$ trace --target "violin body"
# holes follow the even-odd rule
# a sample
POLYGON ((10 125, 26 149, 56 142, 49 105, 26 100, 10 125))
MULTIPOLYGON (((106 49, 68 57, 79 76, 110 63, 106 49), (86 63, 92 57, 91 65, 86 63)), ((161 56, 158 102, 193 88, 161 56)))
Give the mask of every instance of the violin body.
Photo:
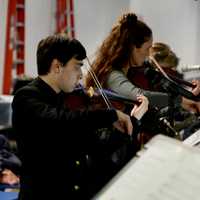
POLYGON ((76 88, 73 92, 69 93, 65 93, 65 103, 66 107, 70 108, 72 110, 83 110, 89 107, 91 103, 91 99, 90 98, 85 91, 81 88, 76 88))
POLYGON ((140 88, 145 89, 143 90, 148 90, 152 89, 151 86, 150 82, 145 75, 145 70, 148 69, 144 66, 140 66, 142 67, 131 67, 128 72, 128 75, 127 75, 130 81, 135 85, 140 88))
POLYGON ((127 105, 131 105, 131 110, 135 104, 139 105, 141 103, 140 102, 127 98, 112 91, 103 89, 98 89, 91 91, 91 89, 87 90, 86 90, 82 87, 77 87, 73 92, 66 94, 65 101, 65 105, 72 110, 76 110, 89 109, 96 110, 94 109, 110 108, 114 108, 123 111, 125 111, 127 105), (102 92, 106 96, 104 97, 102 96, 102 92), (106 103, 104 98, 106 98, 106 103))

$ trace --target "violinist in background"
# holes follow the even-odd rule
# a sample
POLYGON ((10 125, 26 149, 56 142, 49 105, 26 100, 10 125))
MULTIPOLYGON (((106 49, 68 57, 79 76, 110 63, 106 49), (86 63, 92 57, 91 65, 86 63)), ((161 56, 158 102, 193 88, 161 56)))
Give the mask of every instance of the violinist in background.
MULTIPOLYGON (((183 139, 184 139, 190 135, 193 131, 192 132, 192 127, 196 126, 196 124, 199 124, 199 120, 197 115, 200 109, 200 103, 196 102, 193 101, 186 98, 182 97, 183 100, 182 107, 176 107, 174 110, 175 124, 175 128, 178 132, 182 130, 183 134, 183 139), (189 106, 192 105, 194 106, 189 106)), ((179 59, 175 53, 170 47, 170 46, 164 43, 159 42, 155 42, 150 49, 150 56, 153 56, 166 73, 176 77, 181 80, 183 80, 183 75, 177 71, 177 68, 179 64, 179 59)), ((158 91, 162 91, 162 88, 160 84, 160 80, 156 85, 152 83, 152 80, 149 80, 149 84, 153 85, 151 87, 157 90, 158 91)), ((199 81, 198 80, 194 80, 191 82, 195 85, 199 85, 199 81)), ((196 94, 199 94, 198 93, 197 88, 196 90, 196 94)))
POLYGON ((183 78, 181 74, 177 72, 177 68, 179 64, 179 60, 180 60, 174 52, 170 47, 170 46, 164 43, 158 42, 154 42, 151 47, 149 53, 150 51, 149 55, 154 57, 157 60, 161 67, 167 71, 169 70, 169 73, 175 74, 181 78, 183 78))
MULTIPOLYGON (((93 145, 93 135, 91 130, 112 125, 117 129, 127 135, 131 135, 133 127, 129 116, 139 118, 148 110, 148 101, 141 96, 137 99, 142 103, 138 106, 135 106, 129 115, 113 108, 108 109, 90 110, 79 110, 73 111, 65 105, 64 93, 71 93, 78 84, 82 75, 81 68, 83 61, 86 57, 86 50, 78 40, 68 38, 64 35, 52 35, 41 40, 38 45, 37 52, 37 63, 38 77, 30 83, 16 91, 12 104, 13 113, 12 116, 12 124, 17 137, 18 150, 22 163, 20 178, 20 193, 19 200, 46 199, 80 199, 90 199, 96 192, 93 188, 97 182, 92 182, 90 171, 88 167, 91 164, 90 153, 94 150, 89 148, 93 145)), ((98 171, 94 176, 99 177, 98 171)), ((99 151, 104 152, 104 148, 99 151)))
MULTIPOLYGON (((183 79, 183 75, 177 71, 177 68, 179 64, 179 59, 176 55, 171 49, 168 45, 160 42, 156 42, 158 43, 153 43, 152 47, 150 49, 149 55, 155 58, 158 63, 166 73, 174 76, 178 78, 183 79)), ((161 83, 157 81, 157 84, 155 84, 156 80, 152 80, 152 79, 148 77, 147 73, 146 72, 146 76, 148 80, 149 87, 153 89, 153 90, 162 91, 161 83)), ((153 68, 153 65, 148 66, 153 68)), ((155 66, 154 69, 155 71, 155 66)))
MULTIPOLYGON (((160 42, 156 42, 158 43, 154 43, 150 49, 150 51, 149 55, 155 58, 155 59, 165 72, 173 77, 178 78, 178 80, 183 80, 183 82, 179 82, 179 84, 184 84, 183 75, 178 72, 177 69, 177 68, 179 64, 179 59, 176 55, 168 45, 160 42)), ((200 104, 197 102, 192 101, 183 97, 182 98, 182 104, 183 108, 185 108, 190 111, 197 112, 199 112, 200 110, 200 104)), ((195 96, 199 95, 200 89, 200 81, 198 80, 193 80, 192 83, 195 86, 192 88, 188 88, 187 86, 187 89, 192 91, 192 92, 195 96)), ((161 90, 161 86, 160 85, 160 89, 157 90, 161 90)))

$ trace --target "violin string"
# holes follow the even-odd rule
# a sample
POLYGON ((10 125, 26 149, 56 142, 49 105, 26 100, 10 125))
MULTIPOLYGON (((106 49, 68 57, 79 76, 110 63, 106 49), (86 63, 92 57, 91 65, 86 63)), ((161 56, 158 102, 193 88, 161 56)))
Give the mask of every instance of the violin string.
POLYGON ((95 83, 95 84, 99 90, 100 93, 103 99, 107 106, 107 108, 111 108, 112 106, 107 96, 103 90, 103 89, 96 75, 92 69, 91 65, 92 66, 88 57, 86 57, 87 63, 88 61, 89 66, 87 66, 87 69, 93 79, 95 83))

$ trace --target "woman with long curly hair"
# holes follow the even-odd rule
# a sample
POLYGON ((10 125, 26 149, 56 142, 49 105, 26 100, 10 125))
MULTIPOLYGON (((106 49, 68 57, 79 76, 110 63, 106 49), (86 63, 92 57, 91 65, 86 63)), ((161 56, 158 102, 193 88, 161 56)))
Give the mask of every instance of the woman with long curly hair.
MULTIPOLYGON (((153 40, 153 36, 152 31, 149 26, 139 19, 136 14, 130 12, 122 15, 117 22, 117 24, 113 27, 111 31, 105 39, 100 47, 96 53, 96 56, 92 64, 92 69, 96 75, 99 81, 104 88, 110 89, 118 93, 134 100, 137 100, 137 96, 142 94, 148 98, 150 107, 155 107, 162 108, 168 106, 171 101, 176 105, 185 104, 182 102, 182 98, 179 94, 171 100, 171 94, 167 93, 147 90, 137 87, 128 77, 128 72, 130 68, 135 67, 142 66, 147 58, 149 57, 149 51, 152 45, 153 40)), ((94 82, 89 73, 88 74, 85 80, 86 86, 94 86, 94 82)), ((198 94, 200 89, 199 84, 195 82, 196 86, 192 91, 194 95, 198 94)), ((187 105, 189 109, 194 107, 195 102, 192 102, 191 105, 187 105)), ((200 112, 200 108, 198 108, 200 112)))
MULTIPOLYGON (((152 30, 133 13, 127 13, 122 15, 116 25, 112 29, 109 35, 107 36, 98 50, 96 54, 96 58, 92 64, 92 68, 102 86, 134 100, 137 100, 137 95, 142 94, 148 98, 150 105, 163 107, 167 106, 169 98, 168 94, 156 92, 147 91, 137 87, 127 78, 127 75, 129 68, 142 65, 149 54, 149 50, 152 45, 153 37, 152 30)), ((89 73, 86 78, 86 86, 94 86, 93 80, 89 73)))

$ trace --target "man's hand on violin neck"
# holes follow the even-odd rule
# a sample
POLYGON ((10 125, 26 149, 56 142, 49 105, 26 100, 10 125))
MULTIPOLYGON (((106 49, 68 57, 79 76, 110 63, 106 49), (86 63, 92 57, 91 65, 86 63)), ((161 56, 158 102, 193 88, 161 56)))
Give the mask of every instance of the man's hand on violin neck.
POLYGON ((132 134, 133 130, 133 126, 131 121, 130 116, 118 110, 116 110, 117 116, 118 116, 118 120, 117 121, 113 123, 113 126, 117 129, 122 132, 127 133, 130 135, 132 134))

